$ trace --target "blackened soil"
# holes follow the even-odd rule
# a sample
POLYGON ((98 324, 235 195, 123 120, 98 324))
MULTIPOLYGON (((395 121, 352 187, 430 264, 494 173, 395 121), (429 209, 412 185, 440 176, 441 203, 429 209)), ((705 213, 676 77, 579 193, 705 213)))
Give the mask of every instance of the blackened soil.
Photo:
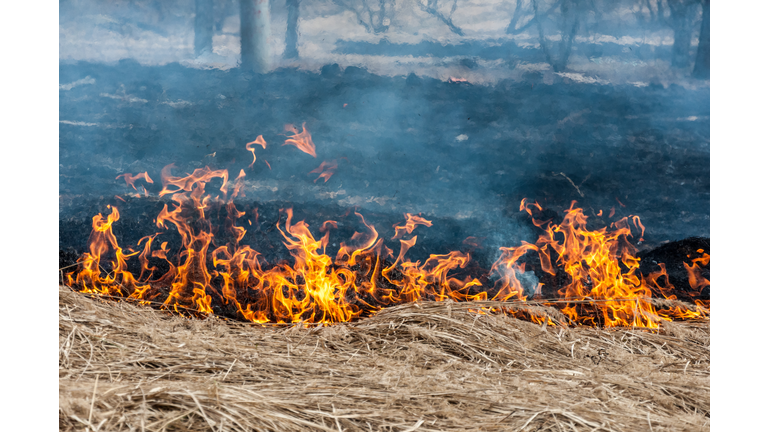
POLYGON ((342 206, 383 213, 424 212, 427 216, 486 223, 495 228, 487 240, 496 247, 526 239, 514 224, 505 224, 516 217, 521 198, 534 199, 560 213, 575 199, 596 222, 610 223, 608 216, 613 208, 616 217, 639 215, 648 229, 645 239, 649 245, 709 234, 709 88, 583 84, 557 78, 553 83, 505 81, 489 86, 450 83, 422 77, 381 77, 359 68, 326 67, 321 74, 284 68, 261 76, 236 70, 194 70, 175 64, 149 67, 125 60, 116 65, 84 63, 60 65, 61 84, 91 77, 94 83, 60 91, 60 175, 61 217, 67 217, 69 201, 133 192, 117 175, 147 171, 156 183, 145 186, 153 193, 160 191, 159 171, 169 163, 177 164, 176 176, 203 166, 229 170, 231 178, 244 168, 248 184, 247 196, 254 200, 342 206), (286 122, 299 126, 305 121, 316 145, 316 159, 291 146, 283 146, 286 122), (308 174, 326 160, 338 160, 339 170, 326 182, 308 174), (257 149, 258 161, 249 169, 252 157, 244 145, 262 134, 269 146, 257 149))

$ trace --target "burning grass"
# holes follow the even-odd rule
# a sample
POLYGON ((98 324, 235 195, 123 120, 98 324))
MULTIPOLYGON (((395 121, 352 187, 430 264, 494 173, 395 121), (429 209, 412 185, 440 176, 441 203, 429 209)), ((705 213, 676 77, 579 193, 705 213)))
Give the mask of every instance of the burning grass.
POLYGON ((320 327, 254 325, 215 318, 196 320, 123 302, 97 301, 63 287, 59 291, 60 429, 67 430, 213 430, 435 431, 440 430, 643 430, 664 431, 700 430, 709 428, 709 319, 662 323, 658 331, 580 327, 546 327, 503 314, 472 312, 479 307, 503 307, 523 313, 560 320, 559 311, 534 304, 486 302, 416 302, 383 309, 368 319, 320 327))
POLYGON ((657 328, 662 320, 697 318, 709 314, 709 301, 697 298, 711 283, 703 276, 702 267, 709 265, 709 256, 703 249, 697 250, 698 257, 688 256, 689 289, 670 285, 664 262, 647 278, 639 273, 640 263, 633 240, 632 226, 643 235, 645 228, 637 216, 620 218, 608 227, 592 230, 587 227, 587 217, 573 201, 560 224, 537 218, 544 213, 540 204, 523 199, 519 208, 531 215, 532 223, 542 231, 535 244, 524 242, 519 246, 501 247, 501 256, 480 279, 468 275, 458 276, 471 260, 471 252, 452 251, 446 254, 432 254, 422 263, 405 257, 419 237, 413 232, 418 225, 432 226, 432 222, 407 212, 405 225, 395 225, 391 241, 399 240, 399 254, 386 245, 385 238, 356 211, 363 229, 341 243, 335 259, 326 253, 332 231, 338 227, 337 221, 326 220, 319 229, 323 236, 317 239, 305 221, 294 222, 292 208, 284 209, 286 220, 275 225, 293 259, 293 264, 266 262, 260 252, 241 242, 248 230, 237 222, 247 214, 237 208, 234 199, 241 194, 246 174, 242 169, 231 186, 227 169, 199 168, 185 177, 172 176, 173 163, 161 171, 163 189, 158 196, 171 195, 173 209, 166 202, 154 222, 159 232, 142 237, 136 245, 139 250, 119 245, 112 226, 121 219, 117 207, 109 206, 110 214, 94 216, 88 251, 81 256, 77 270, 66 273, 66 283, 88 293, 124 297, 149 303, 160 303, 168 309, 193 309, 203 314, 221 314, 256 323, 326 323, 347 322, 373 315, 382 308, 417 301, 447 300, 464 301, 487 301, 526 300, 540 296, 543 282, 534 290, 528 290, 517 276, 526 274, 526 255, 535 255, 544 275, 555 279, 548 288, 557 290, 559 300, 574 300, 557 305, 570 322, 611 327, 638 327, 657 328), (676 301, 681 292, 696 302, 697 308, 683 313, 675 309, 657 310, 649 299, 654 296, 676 301), (178 233, 182 244, 175 253, 167 246, 166 231, 178 233), (213 226, 209 215, 227 209, 225 226, 213 226), (205 187, 214 178, 222 181, 218 195, 207 194, 205 187), (127 263, 133 256, 141 265, 140 271, 132 272, 127 263), (158 277, 158 263, 169 269, 158 277), (579 305, 586 300, 590 303, 590 311, 579 305), (101 264, 112 265, 108 273, 101 264))

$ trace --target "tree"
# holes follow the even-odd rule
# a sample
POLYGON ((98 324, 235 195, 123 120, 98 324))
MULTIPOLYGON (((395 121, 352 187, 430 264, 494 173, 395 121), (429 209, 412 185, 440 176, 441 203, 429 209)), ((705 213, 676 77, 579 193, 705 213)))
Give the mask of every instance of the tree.
POLYGON ((426 0, 426 2, 422 2, 422 0, 416 0, 416 3, 421 9, 429 14, 434 16, 447 25, 452 32, 460 36, 464 35, 463 31, 453 23, 452 16, 457 7, 457 0, 453 0, 449 14, 440 13, 440 5, 438 4, 438 0, 426 0))
POLYGON ((704 0, 702 5, 703 9, 701 28, 699 36, 699 43, 693 71, 692 75, 696 78, 703 79, 709 79, 710 75, 710 0, 704 0))
POLYGON ((670 25, 672 26, 674 34, 674 41, 672 49, 672 67, 685 68, 689 67, 690 59, 690 52, 691 40, 693 32, 693 16, 696 10, 695 6, 699 5, 699 0, 666 0, 670 11, 670 25))
POLYGON ((241 67, 246 70, 254 71, 260 73, 264 73, 269 70, 270 62, 270 21, 269 4, 268 0, 240 0, 241 46, 241 67))
POLYGON ((386 32, 390 25, 393 17, 394 9, 394 0, 333 0, 334 3, 343 8, 351 11, 355 13, 358 23, 362 25, 368 32, 376 34, 386 32))
POLYGON ((539 35, 539 43, 547 61, 553 68, 554 72, 561 72, 566 68, 572 48, 573 41, 578 31, 580 23, 580 18, 587 9, 586 1, 580 0, 561 0, 556 2, 542 14, 540 10, 539 0, 531 0, 533 11, 533 21, 536 25, 539 35), (544 27, 545 20, 552 21, 560 35, 559 45, 554 43, 550 46, 544 27))
POLYGON ((199 56, 207 52, 212 53, 212 43, 214 26, 213 7, 213 0, 195 0, 194 38, 194 45, 195 55, 199 56))
MULTIPOLYGON (((533 12, 532 3, 530 0, 516 0, 512 18, 506 29, 506 34, 516 35, 521 33, 536 23, 535 17, 533 12)), ((558 1, 551 5, 543 15, 547 16, 553 13, 556 8, 559 7, 562 1, 558 1)))
POLYGON ((300 0, 286 0, 287 16, 287 21, 285 41, 286 47, 284 53, 284 57, 288 59, 298 58, 298 25, 300 0))
MULTIPOLYGON (((690 57, 691 41, 695 27, 696 16, 699 11, 699 6, 702 0, 640 0, 640 15, 642 16, 648 11, 647 23, 661 25, 672 28, 674 41, 672 46, 671 65, 676 68, 686 69, 690 68, 690 57)), ((709 1, 703 0, 707 14, 709 1)), ((708 15, 706 23, 707 38, 708 43, 708 15)), ((705 29, 704 21, 702 22, 702 33, 705 29)))

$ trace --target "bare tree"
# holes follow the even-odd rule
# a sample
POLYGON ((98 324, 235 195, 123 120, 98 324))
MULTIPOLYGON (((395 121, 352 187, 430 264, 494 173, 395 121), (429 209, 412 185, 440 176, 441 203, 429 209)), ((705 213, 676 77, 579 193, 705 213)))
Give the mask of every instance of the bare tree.
POLYGON ((463 37, 464 34, 462 30, 453 23, 452 16, 456 10, 457 6, 457 0, 453 0, 449 14, 440 13, 440 6, 437 0, 415 0, 417 5, 424 11, 434 16, 447 25, 452 32, 463 37))
MULTIPOLYGON (((703 0, 639 0, 640 10, 640 16, 644 17, 647 11, 648 18, 644 21, 648 24, 654 24, 672 28, 674 40, 672 50, 671 63, 673 67, 686 69, 690 67, 690 59, 691 40, 694 33, 696 17, 703 0)), ((707 4, 706 9, 708 9, 708 0, 704 0, 707 4)))
POLYGON ((391 24, 394 12, 394 0, 333 0, 333 2, 344 9, 352 11, 356 16, 358 23, 362 25, 368 32, 376 34, 386 32, 391 24))
POLYGON ((206 52, 212 52, 212 44, 214 29, 213 0, 195 0, 194 36, 194 45, 195 55, 199 56, 206 52))
POLYGON ((674 41, 672 49, 672 66, 679 68, 687 68, 690 63, 690 54, 691 40, 694 28, 694 20, 693 16, 696 10, 696 6, 700 5, 700 0, 667 0, 668 5, 670 12, 670 23, 673 29, 674 35, 674 41))
MULTIPOLYGON (((506 29, 506 34, 519 34, 536 24, 536 22, 531 0, 515 0, 515 8, 513 11, 513 15, 506 29)), ((562 2, 562 0, 556 2, 548 8, 548 10, 540 15, 551 15, 557 7, 559 7, 562 2)))
POLYGON ((260 73, 264 73, 268 71, 270 64, 270 46, 269 42, 270 34, 270 25, 269 0, 240 0, 241 66, 244 69, 254 71, 260 73))
POLYGON ((298 58, 298 28, 299 14, 300 0, 286 0, 287 16, 287 21, 285 41, 286 47, 284 53, 284 57, 289 59, 294 58, 298 58))
POLYGON ((699 43, 693 71, 692 75, 697 78, 704 79, 709 79, 710 75, 710 0, 704 0, 702 5, 703 9, 701 28, 699 36, 699 43))
POLYGON ((560 0, 541 13, 539 0, 531 0, 534 15, 532 20, 536 25, 539 35, 539 43, 547 61, 557 73, 565 70, 572 48, 573 41, 578 31, 581 16, 587 8, 587 1, 581 0, 560 0), (544 27, 545 19, 553 22, 560 35, 560 42, 550 44, 549 39, 546 35, 544 27))

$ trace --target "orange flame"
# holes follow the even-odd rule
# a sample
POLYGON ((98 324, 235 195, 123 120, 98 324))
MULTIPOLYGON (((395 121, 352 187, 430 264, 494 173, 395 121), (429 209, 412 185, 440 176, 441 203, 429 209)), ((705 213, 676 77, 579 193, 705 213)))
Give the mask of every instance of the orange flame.
POLYGON ((253 154, 253 160, 249 167, 251 169, 257 158, 255 151, 255 145, 261 145, 263 149, 266 149, 267 144, 262 135, 259 135, 255 140, 246 144, 246 149, 253 154))
POLYGON ((429 227, 433 226, 431 222, 421 217, 421 214, 417 215, 413 215, 409 213, 405 213, 406 222, 404 226, 398 226, 396 223, 393 227, 395 228, 395 234, 392 238, 392 240, 400 238, 406 233, 411 234, 417 225, 423 225, 429 227))
POLYGON ((322 177, 326 183, 334 173, 335 174, 338 164, 335 159, 330 161, 323 161, 320 166, 319 166, 307 174, 320 174, 314 181, 316 183, 322 177))
POLYGON ((315 145, 309 132, 304 125, 307 123, 302 123, 302 130, 301 134, 292 124, 286 124, 285 127, 286 131, 294 133, 293 136, 288 137, 283 145, 294 145, 300 150, 316 158, 315 145))
MULTIPOLYGON (((526 271, 521 259, 530 252, 539 257, 542 271, 551 275, 565 274, 569 282, 557 292, 563 302, 553 303, 576 324, 657 328, 661 320, 699 318, 708 314, 709 302, 697 301, 697 311, 674 308, 656 310, 650 300, 653 286, 670 298, 674 296, 664 268, 646 278, 641 278, 636 250, 628 238, 632 236, 631 227, 645 231, 638 217, 624 218, 594 232, 586 228, 587 216, 572 203, 560 225, 535 217, 543 210, 537 203, 523 200, 520 207, 532 216, 534 224, 544 231, 534 244, 524 242, 518 247, 501 247, 501 257, 492 265, 490 286, 471 276, 460 276, 471 260, 471 254, 457 251, 430 255, 424 262, 411 260, 405 255, 417 243, 417 236, 402 240, 419 225, 430 227, 433 222, 406 212, 404 224, 395 224, 392 240, 399 240, 399 252, 395 255, 373 225, 355 211, 362 230, 341 244, 334 260, 326 251, 336 221, 327 221, 319 228, 323 236, 317 240, 304 221, 295 222, 292 209, 283 210, 286 220, 276 225, 294 262, 269 265, 257 251, 242 243, 247 231, 239 222, 246 212, 238 209, 233 199, 241 194, 245 173, 242 169, 226 202, 205 192, 206 184, 219 177, 224 182, 219 190, 227 197, 229 172, 205 167, 183 177, 172 177, 173 164, 162 169, 162 195, 172 195, 154 221, 163 231, 142 238, 138 243, 141 250, 124 252, 111 229, 121 218, 117 208, 109 207, 110 215, 94 215, 88 251, 79 258, 79 271, 67 274, 67 280, 84 292, 127 297, 144 302, 155 302, 175 311, 186 309, 212 315, 216 307, 223 307, 243 319, 258 323, 325 323, 344 322, 371 315, 384 307, 422 300, 474 301, 478 300, 525 301, 533 288, 523 285, 518 276, 526 271), (213 228, 205 213, 222 207, 226 208, 226 226, 213 228), (180 238, 179 252, 172 256, 168 241, 158 241, 172 225, 180 238), (140 262, 138 277, 128 270, 128 262, 134 257, 140 262), (157 275, 157 260, 164 261, 165 274, 157 275), (228 241, 213 240, 224 233, 228 241)), ((709 263, 709 254, 699 256, 686 265, 692 290, 699 293, 710 282, 701 276, 701 267, 709 263)), ((542 324, 555 325, 548 317, 516 311, 509 314, 542 324)), ((474 249, 480 243, 472 237, 465 243, 474 249)), ((540 283, 533 292, 540 295, 540 283)))
POLYGON ((127 185, 131 186, 134 190, 138 190, 137 189, 134 183, 138 180, 141 179, 151 184, 154 183, 146 171, 144 173, 140 173, 135 176, 129 173, 125 173, 120 175, 115 178, 118 179, 123 177, 127 185))
POLYGON ((193 186, 197 188, 198 192, 190 195, 194 198, 200 198, 204 190, 204 184, 213 178, 218 177, 223 179, 223 184, 220 190, 226 194, 227 191, 226 186, 228 178, 228 171, 225 169, 213 171, 208 167, 195 169, 192 174, 182 177, 175 177, 171 176, 171 170, 175 168, 175 164, 170 164, 163 168, 161 172, 161 179, 163 188, 159 195, 162 196, 182 191, 192 191, 193 186), (173 186, 178 189, 170 189, 169 186, 173 186))
POLYGON ((710 258, 710 254, 704 253, 703 248, 696 251, 702 254, 702 256, 693 259, 691 265, 684 263, 683 264, 688 274, 689 284, 693 291, 692 294, 697 295, 701 294, 702 289, 710 285, 710 281, 702 276, 702 270, 699 264, 705 266, 709 264, 710 258))
MULTIPOLYGON (((581 209, 575 207, 574 200, 560 225, 533 220, 535 224, 545 230, 534 245, 525 243, 518 248, 502 248, 503 253, 492 269, 501 275, 499 292, 494 299, 503 300, 514 297, 524 299, 523 290, 515 274, 524 270, 517 262, 528 251, 538 252, 543 271, 555 275, 555 270, 551 263, 554 258, 558 267, 570 277, 571 282, 558 291, 561 298, 574 301, 561 309, 574 322, 594 325, 598 323, 608 327, 629 326, 657 328, 660 319, 669 319, 670 315, 661 317, 650 302, 651 290, 647 282, 639 276, 640 260, 634 256, 637 251, 626 238, 632 236, 627 217, 611 224, 612 230, 605 228, 592 232, 585 227, 587 218, 581 209), (596 316, 585 312, 585 301, 598 312, 596 316)), ((537 204, 523 200, 520 206, 530 214, 542 208, 537 204)), ((633 222, 644 231, 638 217, 632 217, 633 222)), ((654 276, 659 277, 666 274, 662 265, 662 272, 654 276)))

